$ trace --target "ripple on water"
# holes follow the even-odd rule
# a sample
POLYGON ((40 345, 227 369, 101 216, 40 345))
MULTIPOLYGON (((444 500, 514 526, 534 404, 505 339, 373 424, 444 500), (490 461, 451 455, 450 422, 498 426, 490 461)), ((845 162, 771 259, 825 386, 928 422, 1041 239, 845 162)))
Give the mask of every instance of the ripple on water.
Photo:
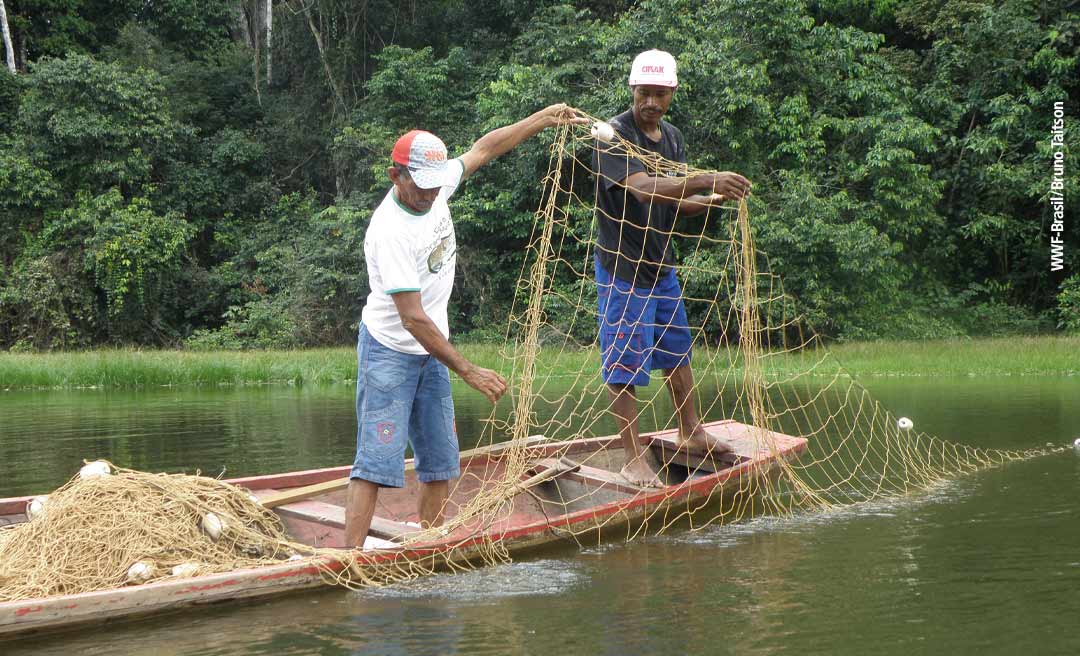
POLYGON ((438 574, 379 588, 364 589, 356 593, 361 599, 441 599, 459 602, 476 603, 514 597, 561 594, 587 582, 588 577, 581 569, 581 565, 571 560, 545 560, 518 562, 453 574, 438 574))
POLYGON ((960 480, 951 480, 938 483, 928 489, 907 496, 859 502, 846 506, 817 511, 801 511, 789 516, 761 516, 728 524, 714 523, 702 529, 683 532, 675 532, 655 538, 672 544, 734 546, 741 544, 747 537, 781 531, 787 533, 813 532, 824 526, 862 518, 891 518, 926 505, 956 503, 973 494, 970 485, 960 480))

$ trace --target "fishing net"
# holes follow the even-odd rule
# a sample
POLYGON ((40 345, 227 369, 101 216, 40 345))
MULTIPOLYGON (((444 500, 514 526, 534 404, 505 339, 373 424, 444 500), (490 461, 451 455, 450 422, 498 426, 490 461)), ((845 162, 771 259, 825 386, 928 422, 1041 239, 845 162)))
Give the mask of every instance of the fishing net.
MULTIPOLYGON (((627 510, 593 517, 590 521, 551 527, 564 538, 593 542, 614 535, 625 539, 662 532, 672 526, 694 529, 760 515, 788 515, 919 493, 958 475, 1059 450, 1053 447, 1016 451, 977 448, 949 442, 908 427, 884 408, 834 359, 802 317, 765 256, 755 248, 748 203, 728 203, 697 217, 677 217, 670 238, 693 339, 693 401, 698 416, 730 420, 710 430, 736 447, 739 457, 688 453, 670 445, 645 446, 644 455, 665 484, 691 485, 696 478, 737 466, 751 469, 731 482, 692 496, 667 487, 657 502, 655 490, 618 482, 623 460, 609 449, 586 453, 547 449, 545 459, 592 470, 595 480, 574 486, 555 468, 537 475, 537 457, 526 437, 539 434, 557 442, 617 435, 620 425, 600 369, 597 292, 592 266, 597 248, 597 150, 642 162, 650 176, 691 176, 708 172, 663 159, 616 135, 609 142, 599 141, 587 126, 564 124, 555 131, 542 193, 497 368, 510 374, 512 410, 507 418, 493 409, 479 444, 512 440, 497 468, 464 472, 451 499, 450 518, 442 529, 469 541, 479 537, 493 541, 485 559, 508 557, 498 543, 499 530, 522 505, 536 505, 547 519, 614 499, 627 510), (643 506, 634 501, 646 496, 653 500, 643 506)), ((651 386, 636 388, 638 430, 680 434, 680 410, 664 377, 655 371, 651 386)), ((440 534, 431 530, 407 538, 406 544, 435 540, 440 534)), ((625 215, 606 218, 625 224, 625 215)))
POLYGON ((174 474, 151 474, 109 466, 114 474, 88 477, 77 476, 47 497, 37 499, 37 512, 27 521, 0 532, 0 601, 37 598, 112 588, 135 582, 146 582, 173 576, 174 566, 181 577, 210 573, 280 561, 294 553, 275 514, 254 502, 245 491, 209 477, 174 474), (204 527, 205 518, 212 513, 210 530, 216 539, 204 527), (131 576, 128 571, 141 562, 131 576))
POLYGON ((335 573, 338 552, 291 540, 278 514, 263 505, 246 489, 202 475, 148 473, 119 467, 97 460, 98 472, 86 477, 81 472, 47 497, 35 497, 28 521, 0 528, 0 602, 53 597, 272 565, 297 560, 315 564, 331 581, 346 580, 355 585, 379 585, 413 578, 456 565, 446 554, 436 553, 423 557, 393 558, 355 568, 344 574, 335 573))
POLYGON ((592 270, 597 247, 596 149, 643 163, 649 175, 686 177, 706 172, 643 151, 617 136, 609 142, 596 141, 587 126, 565 124, 555 129, 547 172, 497 367, 511 382, 509 415, 491 411, 478 445, 510 445, 454 481, 444 526, 409 533, 396 553, 318 549, 292 542, 278 517, 235 487, 204 477, 144 474, 127 470, 96 480, 74 481, 50 496, 46 514, 0 534, 0 601, 124 586, 133 563, 152 561, 156 572, 148 581, 170 576, 172 566, 196 562, 199 574, 278 563, 294 554, 318 557, 328 581, 354 587, 401 581, 434 570, 508 561, 511 530, 523 520, 550 522, 547 531, 580 542, 660 533, 674 526, 693 529, 765 514, 786 515, 917 493, 962 474, 1055 450, 988 450, 951 443, 901 425, 833 359, 798 313, 764 254, 754 248, 750 209, 745 202, 714 207, 702 216, 677 217, 670 239, 693 340, 693 383, 688 396, 677 403, 659 371, 648 386, 636 387, 636 423, 641 433, 660 432, 676 440, 643 442, 643 457, 666 485, 661 494, 620 477, 625 458, 617 448, 574 449, 564 440, 596 440, 618 448, 620 423, 600 370, 597 289, 592 270), (678 435, 687 429, 689 401, 700 418, 724 419, 711 430, 736 447, 737 454, 693 453, 679 446, 678 435), (228 527, 216 542, 199 526, 207 511, 220 515, 228 527), (704 478, 718 482, 690 495, 686 490, 704 478), (551 521, 575 513, 585 521, 551 521), (544 435, 542 455, 536 449, 535 435, 544 435))

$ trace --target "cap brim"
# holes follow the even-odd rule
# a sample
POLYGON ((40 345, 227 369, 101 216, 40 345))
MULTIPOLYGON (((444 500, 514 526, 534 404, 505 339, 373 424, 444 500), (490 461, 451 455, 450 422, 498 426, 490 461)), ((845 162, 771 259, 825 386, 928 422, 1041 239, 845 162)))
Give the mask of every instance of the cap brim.
POLYGON ((678 84, 676 80, 675 82, 669 81, 645 80, 636 79, 638 80, 628 80, 628 86, 632 87, 639 86, 652 86, 672 88, 677 88, 678 84))
POLYGON ((410 175, 417 186, 423 189, 428 189, 439 188, 451 184, 452 180, 452 172, 448 162, 444 162, 442 166, 435 168, 410 169, 410 175))

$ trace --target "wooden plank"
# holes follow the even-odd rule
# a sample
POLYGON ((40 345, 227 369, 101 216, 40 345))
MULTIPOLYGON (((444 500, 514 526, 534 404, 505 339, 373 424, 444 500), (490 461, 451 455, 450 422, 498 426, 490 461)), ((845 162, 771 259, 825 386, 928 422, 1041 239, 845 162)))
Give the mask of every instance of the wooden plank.
POLYGON ((551 457, 538 460, 532 463, 526 471, 536 473, 542 473, 548 471, 554 471, 559 474, 571 471, 576 471, 580 469, 581 465, 569 458, 563 457, 551 457))
POLYGON ((664 466, 672 464, 682 465, 692 472, 716 473, 750 459, 735 453, 726 453, 715 455, 708 452, 699 452, 674 443, 667 440, 654 440, 651 445, 657 458, 664 466))
MULTIPOLYGON (((280 514, 302 519, 337 528, 344 529, 345 525, 345 508, 339 505, 310 500, 305 500, 278 507, 276 511, 280 514)), ((420 527, 377 516, 373 516, 369 534, 373 535, 382 539, 395 540, 410 534, 422 531, 420 527)))
MULTIPOLYGON (((260 502, 264 507, 271 508, 299 501, 346 488, 349 483, 349 476, 334 480, 285 491, 261 498, 260 502)), ((496 454, 518 445, 531 446, 546 441, 545 436, 531 436, 517 442, 511 441, 499 443, 461 452, 460 456, 462 460, 479 456, 496 454)), ((411 459, 405 466, 405 470, 410 471, 415 467, 411 459)))
POLYGON ((642 492, 655 492, 664 488, 646 488, 633 485, 619 473, 584 465, 578 465, 578 469, 565 474, 565 478, 589 485, 599 487, 632 495, 636 495, 642 492))
POLYGON ((533 475, 520 481, 518 485, 520 492, 524 490, 567 473, 577 471, 581 468, 581 465, 567 458, 545 458, 534 463, 528 471, 534 471, 533 475))

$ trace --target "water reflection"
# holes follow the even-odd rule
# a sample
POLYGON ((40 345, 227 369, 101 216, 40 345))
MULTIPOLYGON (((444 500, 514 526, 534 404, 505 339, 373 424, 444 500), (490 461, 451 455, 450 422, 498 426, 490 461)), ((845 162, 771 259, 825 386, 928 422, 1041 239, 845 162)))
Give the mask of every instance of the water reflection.
MULTIPOLYGON (((799 654, 1080 653, 1072 621, 1080 611, 1080 508, 1080 455, 1071 451, 964 476, 904 500, 860 505, 837 512, 753 520, 691 532, 683 530, 625 545, 559 546, 531 560, 465 574, 440 576, 361 593, 331 590, 240 606, 222 606, 51 639, 0 644, 6 654, 532 654, 799 654)), ((0 484, 4 495, 45 490, 76 469, 81 458, 102 455, 145 468, 246 474, 339 464, 351 460, 353 444, 352 389, 343 386, 319 389, 271 388, 122 392, 6 393, 0 396, 0 484)), ((914 419, 918 428, 962 443, 990 447, 1020 448, 1071 441, 1080 431, 1080 379, 1013 378, 1004 380, 871 379, 866 384, 882 404, 914 419)), ((458 426, 480 427, 488 412, 485 402, 460 393, 458 426)))

